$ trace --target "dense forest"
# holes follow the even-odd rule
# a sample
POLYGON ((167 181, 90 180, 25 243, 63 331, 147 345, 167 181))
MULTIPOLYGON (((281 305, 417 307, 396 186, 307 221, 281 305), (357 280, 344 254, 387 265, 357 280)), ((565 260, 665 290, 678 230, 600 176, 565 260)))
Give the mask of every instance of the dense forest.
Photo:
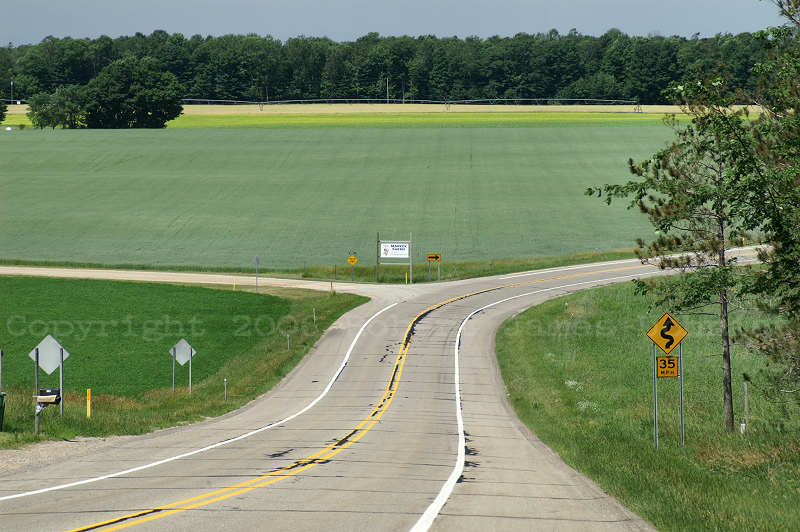
POLYGON ((185 99, 231 100, 252 102, 306 99, 387 99, 453 101, 486 99, 583 98, 636 100, 643 104, 666 103, 660 92, 672 81, 695 76, 697 67, 709 70, 724 62, 735 87, 753 88, 757 80, 750 74, 752 66, 763 59, 763 42, 754 34, 719 34, 711 38, 647 36, 635 38, 613 28, 599 37, 581 35, 575 29, 562 36, 556 30, 532 35, 523 33, 510 37, 385 37, 373 32, 352 42, 336 42, 330 39, 299 36, 285 41, 256 35, 192 36, 156 31, 148 36, 141 34, 116 38, 81 39, 48 37, 36 45, 0 47, 0 98, 24 100, 39 92, 52 92, 63 85, 85 85, 110 63, 131 56, 156 58, 163 70, 173 73, 182 85, 185 99))

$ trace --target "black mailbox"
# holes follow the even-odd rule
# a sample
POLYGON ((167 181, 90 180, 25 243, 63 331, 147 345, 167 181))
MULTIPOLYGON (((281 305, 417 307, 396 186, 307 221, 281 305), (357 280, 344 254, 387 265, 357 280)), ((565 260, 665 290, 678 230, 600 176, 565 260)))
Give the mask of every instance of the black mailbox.
POLYGON ((60 389, 40 389, 37 397, 36 398, 37 403, 45 406, 51 404, 57 405, 61 402, 61 398, 60 389))

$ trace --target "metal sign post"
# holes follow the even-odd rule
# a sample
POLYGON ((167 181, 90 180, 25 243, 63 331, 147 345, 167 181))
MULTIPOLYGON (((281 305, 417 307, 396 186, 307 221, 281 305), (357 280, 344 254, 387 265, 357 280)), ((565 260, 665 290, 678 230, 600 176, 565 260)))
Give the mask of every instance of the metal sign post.
POLYGON ((684 446, 685 444, 685 437, 684 414, 684 408, 683 385, 683 379, 682 356, 682 344, 679 344, 679 368, 680 376, 679 380, 680 396, 680 416, 681 438, 681 445, 684 446))
POLYGON ((354 279, 354 265, 358 262, 358 258, 357 257, 356 252, 351 252, 347 260, 351 267, 351 283, 354 279))
MULTIPOLYGON (((64 401, 61 399, 65 396, 64 383, 64 362, 69 356, 69 354, 52 335, 47 335, 29 355, 34 360, 36 368, 36 378, 35 376, 37 398, 39 393, 39 368, 43 369, 49 376, 56 368, 60 369, 60 388, 58 394, 58 402, 54 403, 62 405, 60 410, 62 418, 64 414, 64 401)), ((49 402, 42 404, 37 400, 36 414, 35 419, 35 428, 38 435, 39 430, 39 413, 49 402)))
MULTIPOLYGON (((39 349, 38 347, 34 349, 35 357, 34 359, 35 363, 35 393, 39 394, 38 393, 39 387, 39 349)), ((35 412, 35 434, 39 435, 40 429, 40 410, 37 405, 35 412)))
POLYGON ((682 342, 688 333, 669 313, 665 313, 646 333, 653 343, 653 379, 654 401, 654 436, 655 448, 658 449, 658 417, 657 378, 673 378, 678 377, 680 382, 680 411, 681 445, 685 445, 683 392, 682 342), (656 357, 656 345, 668 356, 678 346, 679 353, 677 364, 674 356, 656 357))
POLYGON ((431 262, 437 262, 437 280, 440 280, 440 274, 441 254, 436 253, 434 254, 427 254, 427 258, 429 265, 429 272, 428 281, 431 282, 431 262))
POLYGON ((60 387, 62 399, 60 403, 60 412, 62 418, 64 414, 64 406, 65 402, 62 398, 65 396, 64 379, 64 351, 63 347, 59 348, 60 356, 60 387))
POLYGON ((653 343, 653 391, 654 413, 654 439, 655 449, 658 449, 659 445, 658 438, 658 412, 657 389, 657 375, 656 352, 656 345, 657 344, 653 343))
MULTIPOLYGON (((410 237, 408 241, 381 241, 378 232, 378 244, 376 264, 376 282, 379 282, 379 269, 382 259, 408 259, 409 269, 409 279, 411 284, 413 284, 413 260, 412 247, 413 233, 410 233, 410 237)), ((394 263, 383 261, 384 264, 403 264, 401 263, 394 263)))
POLYGON ((259 256, 255 256, 253 260, 254 263, 256 267, 256 271, 255 284, 256 290, 258 293, 258 266, 260 263, 260 258, 259 256))
POLYGON ((183 366, 188 360, 189 364, 189 393, 192 394, 192 360, 196 352, 186 340, 182 338, 174 347, 170 350, 173 358, 173 393, 175 393, 175 364, 176 362, 183 366))

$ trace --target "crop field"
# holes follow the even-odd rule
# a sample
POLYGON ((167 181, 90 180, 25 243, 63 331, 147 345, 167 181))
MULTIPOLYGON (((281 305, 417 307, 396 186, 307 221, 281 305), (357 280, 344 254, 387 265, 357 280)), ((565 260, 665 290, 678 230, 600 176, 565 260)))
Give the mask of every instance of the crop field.
MULTIPOLYGON (((217 373, 222 366, 232 358, 246 352, 275 329, 299 329, 299 319, 285 320, 291 306, 290 301, 269 295, 160 284, 64 279, 46 279, 0 276, 0 291, 3 303, 0 318, 3 324, 4 373, 5 383, 33 385, 35 366, 28 355, 46 335, 53 334, 71 355, 65 362, 66 380, 72 390, 91 388, 97 393, 121 396, 140 395, 150 389, 171 387, 172 369, 170 349, 184 337, 198 352, 193 369, 193 379, 198 383, 217 373), (259 324, 257 333, 252 325, 257 319, 259 324)), ((41 387, 59 387, 58 370, 49 376, 40 370, 41 387)), ((179 387, 188 385, 188 365, 179 368, 179 387)))
MULTIPOLYGON (((262 289, 257 293, 196 286, 92 280, 0 276, 0 338, 3 351, 2 390, 8 393, 5 401, 4 432, 0 432, 0 449, 39 440, 33 433, 32 397, 35 379, 35 365, 28 355, 47 334, 53 335, 69 354, 64 363, 65 417, 60 416, 56 407, 41 413, 46 437, 71 439, 76 436, 142 433, 231 411, 269 390, 288 374, 337 318, 367 299, 355 295, 286 289, 262 289), (183 337, 196 351, 192 365, 192 391, 189 395, 189 364, 176 365, 176 393, 172 393, 172 359, 170 349, 183 337), (91 390, 92 416, 87 418, 86 391, 91 390)), ((49 373, 39 370, 40 387, 59 388, 59 370, 49 373)))
MULTIPOLYGON (((253 256, 260 255, 262 268, 301 268, 305 265, 343 265, 352 251, 366 264, 374 264, 376 238, 404 240, 413 232, 414 262, 424 262, 426 253, 441 253, 445 261, 486 260, 632 248, 635 238, 653 234, 646 219, 620 201, 611 206, 582 194, 587 187, 628 180, 627 159, 645 160, 672 138, 657 113, 573 113, 443 112, 259 113, 201 114, 188 112, 163 130, 0 130, 0 261, 128 266, 251 269, 253 256)), ((21 116, 9 115, 4 124, 16 124, 21 116)))

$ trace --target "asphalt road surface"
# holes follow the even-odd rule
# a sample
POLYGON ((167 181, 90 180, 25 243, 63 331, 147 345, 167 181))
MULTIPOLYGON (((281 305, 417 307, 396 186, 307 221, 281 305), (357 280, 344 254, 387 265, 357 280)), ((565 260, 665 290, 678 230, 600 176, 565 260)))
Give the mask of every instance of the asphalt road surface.
MULTIPOLYGON (((519 422, 508 402, 494 354, 494 335, 500 324, 510 316, 547 299, 580 290, 655 274, 655 269, 630 260, 444 283, 392 286, 336 283, 336 291, 368 294, 373 300, 340 318, 290 376, 269 393, 237 411, 215 419, 137 437, 111 438, 69 458, 18 468, 0 478, 0 531, 118 530, 124 528, 143 531, 204 530, 371 530, 526 530, 651 530, 650 525, 615 501, 590 480, 568 466, 519 422)), ((2 267, 0 274, 71 276, 231 284, 232 276, 96 270, 29 269, 2 267)), ((260 286, 271 284, 328 289, 329 283, 259 279, 260 286)))

